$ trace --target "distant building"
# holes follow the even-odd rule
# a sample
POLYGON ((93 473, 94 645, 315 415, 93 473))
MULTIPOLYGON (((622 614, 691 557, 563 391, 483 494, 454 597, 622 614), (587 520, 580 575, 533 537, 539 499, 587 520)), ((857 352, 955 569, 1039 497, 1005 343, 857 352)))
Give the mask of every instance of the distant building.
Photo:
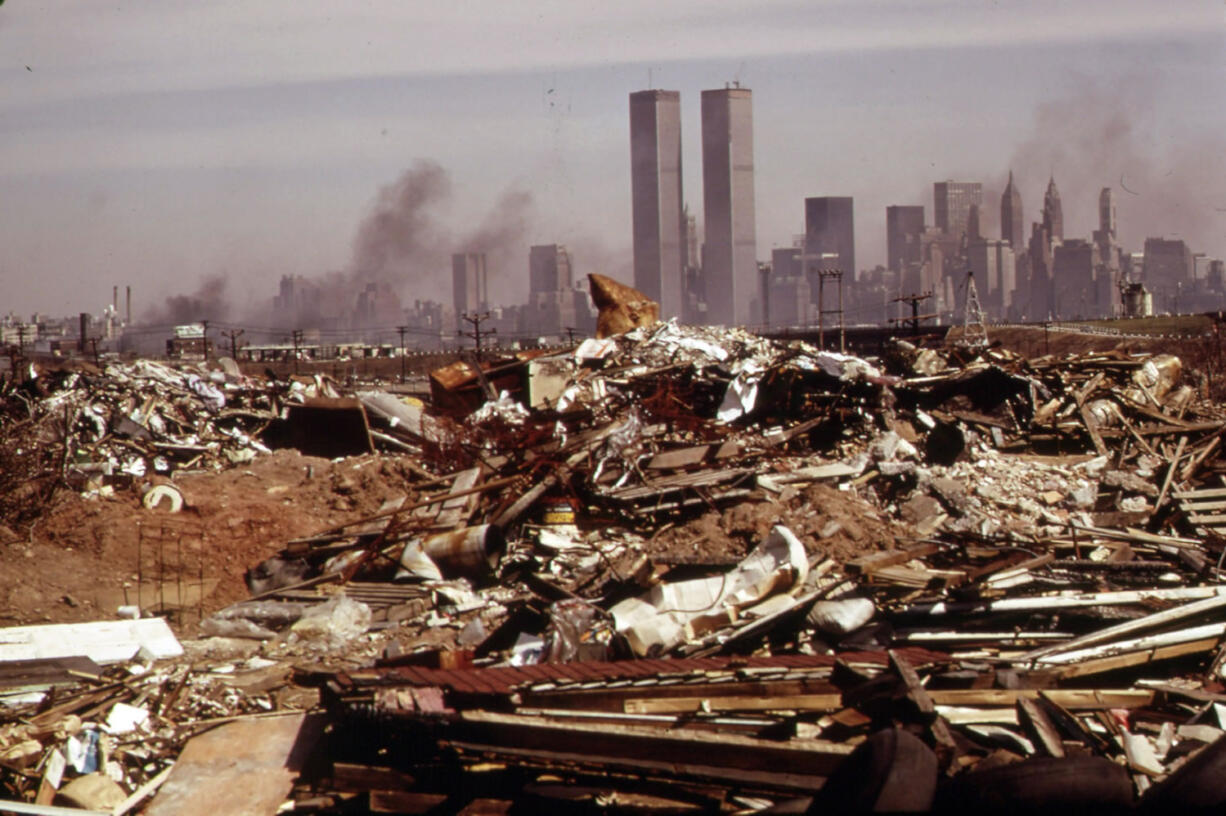
POLYGON ((1016 269, 1014 251, 1007 241, 980 239, 969 244, 967 251, 967 269, 975 273, 977 281, 983 281, 982 305, 989 316, 1002 318, 1008 316, 1014 308, 1014 302, 1016 269))
POLYGON ((922 264, 922 238, 925 228, 925 214, 923 205, 894 205, 887 207, 887 266, 890 271, 905 275, 922 264))
POLYGON ((1054 177, 1049 177, 1049 184, 1044 197, 1043 218, 1043 226, 1050 240, 1054 244, 1060 243, 1064 239, 1063 219, 1061 198, 1054 182, 1054 177))
POLYGON ((1184 240, 1152 237, 1145 240, 1142 279, 1148 291, 1152 293, 1159 309, 1168 312, 1177 313, 1188 305, 1179 303, 1186 290, 1190 295, 1195 270, 1193 254, 1184 240))
POLYGON ((772 326, 784 327, 805 325, 810 322, 811 314, 810 304, 812 299, 810 286, 804 274, 801 260, 802 246, 785 247, 772 250, 771 272, 767 286, 767 322, 772 326))
POLYGON ((752 97, 750 89, 733 87, 703 91, 701 97, 702 123, 705 246, 702 275, 706 292, 707 320, 714 324, 731 325, 752 323, 751 303, 759 289, 756 255, 756 232, 754 190, 752 97))
POLYGON ((1000 219, 1001 239, 1010 245, 1016 253, 1020 253, 1025 248, 1024 222, 1021 196, 1013 181, 1013 174, 1010 169, 1007 186, 1001 198, 1000 213, 1000 219))
POLYGON ((934 225, 946 235, 959 240, 966 234, 971 207, 982 204, 982 187, 980 183, 947 181, 934 183, 934 225))
POLYGON ((1042 223, 1034 221, 1027 249, 1028 289, 1029 296, 1025 305, 1024 314, 1029 320, 1045 320, 1050 318, 1053 312, 1052 291, 1052 246, 1050 237, 1042 223))
POLYGON ((1101 189, 1099 200, 1099 230, 1114 241, 1117 234, 1117 213, 1112 188, 1106 187, 1101 189))
POLYGON ((387 325, 396 323, 403 317, 399 296, 388 282, 372 282, 367 283, 358 294, 350 320, 352 327, 359 329, 367 329, 379 325, 387 325))
POLYGON ((681 315, 684 301, 683 288, 687 249, 687 221, 683 207, 680 93, 676 91, 646 90, 630 94, 631 170, 634 273, 635 287, 659 303, 662 319, 681 315))
MULTIPOLYGON (((1100 316, 1103 312, 1098 301, 1099 294, 1096 285, 1096 274, 1101 262, 1097 245, 1083 239, 1069 239, 1053 247, 1051 280, 1052 298, 1052 312, 1056 318, 1086 318, 1100 316)), ((1102 304, 1109 310, 1110 304, 1102 304)))
POLYGON ((570 256, 565 247, 559 244, 530 246, 529 266, 530 270, 530 292, 552 292, 572 289, 572 276, 570 256))
POLYGON ((463 314, 486 311, 489 307, 486 262, 486 255, 482 253, 458 253, 452 255, 453 302, 457 325, 461 325, 463 314))
POLYGON ((804 269, 808 277, 811 295, 817 298, 818 286, 816 275, 821 270, 840 270, 844 272, 844 287, 850 287, 855 281, 856 270, 854 236, 853 201, 852 197, 810 197, 805 199, 805 210, 804 269))
POLYGON ((558 336, 576 327, 576 303, 573 290, 571 263, 570 257, 565 247, 557 244, 531 246, 529 255, 530 279, 530 301, 526 310, 524 331, 541 336, 558 336))

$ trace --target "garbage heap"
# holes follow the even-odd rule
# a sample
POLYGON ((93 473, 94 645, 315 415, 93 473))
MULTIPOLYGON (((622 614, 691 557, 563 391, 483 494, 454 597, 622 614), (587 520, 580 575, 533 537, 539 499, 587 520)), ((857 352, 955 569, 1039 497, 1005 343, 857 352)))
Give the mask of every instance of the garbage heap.
MULTIPOLYGON (((251 599, 219 611, 203 627, 220 644, 242 639, 284 673, 265 687, 318 692, 319 708, 287 695, 273 713, 228 713, 225 725, 203 734, 174 708, 207 662, 169 671, 134 699, 155 725, 179 716, 186 746, 173 770, 163 761, 129 782, 157 788, 147 812, 180 812, 192 795, 224 796, 207 776, 223 749, 261 766, 250 743, 266 733, 263 767, 246 775, 278 813, 960 811, 970 807, 1221 808, 1226 723, 1223 463, 1218 454, 1225 422, 1175 356, 1110 353, 1026 360, 1000 350, 969 353, 898 345, 877 361, 725 330, 662 323, 583 343, 571 352, 464 361, 432 375, 432 409, 369 386, 353 392, 371 440, 414 461, 415 479, 377 514, 296 540, 248 573, 251 599)), ((15 792, 28 797, 48 760, 37 731, 15 792)), ((85 700, 72 708, 99 717, 107 706, 85 700)), ((131 682, 98 675, 99 689, 131 682)))

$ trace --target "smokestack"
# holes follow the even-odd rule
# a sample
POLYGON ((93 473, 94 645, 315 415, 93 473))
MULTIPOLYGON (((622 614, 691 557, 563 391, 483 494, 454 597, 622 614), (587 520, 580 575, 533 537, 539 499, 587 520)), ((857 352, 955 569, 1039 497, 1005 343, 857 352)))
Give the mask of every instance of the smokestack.
POLYGON ((89 313, 81 312, 79 315, 79 333, 80 337, 78 347, 80 352, 84 354, 88 329, 89 313))
POLYGON ((113 312, 117 317, 118 313, 118 286, 113 284, 113 302, 112 304, 113 312))
POLYGON ((132 301, 131 297, 132 297, 131 287, 129 284, 126 288, 126 324, 131 325, 132 316, 131 307, 132 301))

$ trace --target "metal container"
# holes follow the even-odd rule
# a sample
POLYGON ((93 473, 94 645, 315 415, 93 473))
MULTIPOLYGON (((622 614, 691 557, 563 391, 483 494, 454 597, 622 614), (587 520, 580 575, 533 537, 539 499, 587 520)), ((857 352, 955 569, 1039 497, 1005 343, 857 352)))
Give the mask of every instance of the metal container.
POLYGON ((431 536, 423 540, 422 549, 438 567, 444 577, 481 577, 489 574, 497 563, 506 543, 500 528, 494 525, 480 525, 456 530, 431 536))

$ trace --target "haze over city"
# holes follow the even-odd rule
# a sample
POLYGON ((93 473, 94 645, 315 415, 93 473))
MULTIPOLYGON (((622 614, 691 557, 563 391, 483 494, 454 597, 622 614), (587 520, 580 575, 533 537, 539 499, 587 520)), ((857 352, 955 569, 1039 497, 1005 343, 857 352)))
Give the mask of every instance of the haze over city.
POLYGON ((886 263, 886 206, 922 203, 932 223, 933 182, 950 178, 983 183, 983 233, 1000 236, 997 204, 1011 169, 1022 197, 1026 226, 1038 219, 1049 177, 1060 185, 1066 236, 1088 237, 1097 224, 1100 188, 1115 188, 1120 245, 1139 252, 1147 236, 1181 237, 1196 252, 1226 257, 1226 115, 1218 104, 1226 67, 1224 7, 1220 3, 898 2, 586 4, 560 2, 330 5, 167 2, 110 7, 60 1, 0 5, 0 49, 5 90, 0 103, 0 312, 94 313, 111 301, 112 285, 134 287, 137 320, 171 315, 174 295, 210 297, 217 317, 238 320, 251 305, 269 301, 284 274, 359 280, 374 272, 397 285, 401 300, 450 300, 450 255, 476 242, 490 253, 490 302, 519 303, 527 296, 529 245, 566 244, 577 275, 596 271, 632 283, 628 93, 654 87, 681 91, 684 199, 702 224, 700 92, 735 82, 752 89, 758 259, 803 233, 806 196, 854 196, 856 255, 861 270, 886 263))

